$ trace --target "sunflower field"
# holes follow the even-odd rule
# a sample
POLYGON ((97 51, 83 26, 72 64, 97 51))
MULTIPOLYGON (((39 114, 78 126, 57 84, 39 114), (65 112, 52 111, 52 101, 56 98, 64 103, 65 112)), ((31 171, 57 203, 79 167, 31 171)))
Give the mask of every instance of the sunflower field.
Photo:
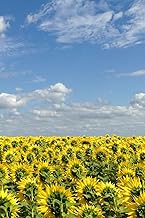
POLYGON ((124 137, 113 135, 114 136, 104 135, 106 136, 90 137, 83 136, 79 137, 0 137, 0 218, 67 218, 124 218, 128 217, 133 218, 145 218, 145 137, 124 137))

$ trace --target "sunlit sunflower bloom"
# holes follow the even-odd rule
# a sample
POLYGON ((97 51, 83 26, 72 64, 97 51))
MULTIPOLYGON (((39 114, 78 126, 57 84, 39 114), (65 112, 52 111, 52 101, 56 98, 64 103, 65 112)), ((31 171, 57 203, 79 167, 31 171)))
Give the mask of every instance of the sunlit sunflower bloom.
POLYGON ((84 205, 83 205, 77 208, 72 209, 71 213, 72 211, 72 215, 73 213, 76 217, 77 218, 89 218, 87 217, 96 218, 102 218, 104 217, 102 213, 102 210, 100 208, 90 205, 86 205, 88 204, 84 205))
POLYGON ((52 175, 53 167, 51 166, 46 162, 39 162, 37 166, 37 173, 41 182, 43 183, 47 183, 48 184, 51 180, 52 175))
POLYGON ((40 153, 40 147, 34 144, 35 145, 33 145, 29 148, 33 154, 34 154, 36 159, 39 159, 40 153))
POLYGON ((145 163, 139 163, 135 165, 135 176, 139 178, 144 180, 145 178, 145 163))
POLYGON ((77 159, 73 159, 75 160, 70 160, 67 166, 66 165, 67 169, 66 174, 68 176, 72 179, 77 181, 77 180, 81 179, 85 176, 86 172, 86 170, 81 161, 77 159))
MULTIPOLYGON (((49 147, 46 149, 47 158, 48 156, 48 161, 51 162, 52 161, 55 154, 55 150, 53 148, 49 147)), ((42 154, 42 156, 43 156, 43 155, 42 154)))
POLYGON ((129 162, 129 155, 128 154, 124 154, 119 151, 116 153, 115 152, 114 158, 115 156, 115 160, 116 160, 118 164, 125 163, 123 164, 128 164, 129 162))
POLYGON ((71 193, 67 188, 67 190, 62 186, 57 185, 53 185, 51 186, 46 186, 46 189, 44 190, 39 190, 38 201, 38 211, 47 218, 52 217, 50 218, 57 217, 62 218, 63 216, 61 215, 67 214, 68 211, 71 206, 72 205, 74 204, 74 200, 71 193))
POLYGON ((122 177, 123 178, 127 176, 131 178, 134 178, 135 176, 135 174, 134 169, 133 169, 130 167, 124 167, 123 169, 123 167, 119 169, 118 175, 118 179, 119 181, 122 177))
POLYGON ((37 180, 35 179, 36 178, 30 177, 26 179, 22 179, 19 183, 18 181, 18 187, 20 191, 19 193, 19 197, 22 201, 24 199, 32 201, 36 199, 38 191, 38 187, 37 180))
POLYGON ((26 163, 22 164, 20 164, 16 163, 12 165, 10 169, 10 176, 13 181, 16 182, 20 181, 20 180, 25 178, 29 175, 30 177, 32 174, 32 170, 31 166, 26 163))
POLYGON ((3 163, 4 164, 0 164, 0 183, 3 182, 3 183, 9 180, 9 171, 7 165, 3 163))
POLYGON ((97 202, 97 196, 98 198, 97 191, 97 182, 95 178, 87 177, 85 178, 81 181, 80 180, 77 184, 76 193, 77 198, 79 201, 79 202, 83 204, 86 203, 92 204, 97 202))
POLYGON ((128 211, 129 218, 144 218, 145 216, 145 192, 144 192, 137 198, 135 198, 135 203, 132 203, 128 205, 128 209, 129 213, 128 211))
POLYGON ((56 182, 59 183, 59 185, 64 178, 65 178, 65 174, 64 169, 63 169, 59 167, 61 166, 57 165, 53 167, 52 166, 51 174, 52 172, 51 176, 52 174, 52 181, 54 182, 58 181, 56 182))
POLYGON ((27 163, 32 164, 35 159, 35 155, 30 151, 27 151, 25 155, 25 158, 26 162, 29 162, 27 163))
POLYGON ((73 150, 74 148, 74 157, 80 160, 83 160, 84 154, 83 150, 78 147, 74 147, 73 150))
POLYGON ((66 148, 64 149, 63 150, 60 154, 59 156, 62 164, 64 165, 69 163, 68 162, 71 160, 71 156, 68 155, 67 150, 66 148))
POLYGON ((14 149, 11 149, 9 150, 5 152, 4 151, 3 158, 3 162, 10 164, 14 162, 15 160, 15 154, 14 149))
POLYGON ((118 194, 118 190, 115 186, 115 185, 110 182, 100 182, 97 186, 97 192, 100 198, 100 203, 109 203, 110 205, 114 205, 114 200, 117 196, 118 194))
POLYGON ((94 153, 94 157, 97 158, 95 159, 101 162, 107 160, 109 158, 110 154, 109 148, 108 150, 105 146, 101 146, 95 149, 93 155, 94 153))
POLYGON ((119 180, 118 179, 117 187, 121 188, 122 187, 126 186, 130 181, 130 177, 129 176, 125 176, 127 177, 124 177, 119 180))
POLYGON ((130 202, 134 202, 135 198, 139 196, 143 191, 143 187, 139 178, 135 178, 131 179, 131 177, 128 182, 125 184, 123 185, 125 186, 119 186, 120 190, 122 190, 122 193, 123 197, 122 201, 126 203, 125 204, 130 202))
POLYGON ((11 149, 12 147, 11 143, 5 143, 7 144, 2 144, 2 148, 3 152, 5 152, 11 149))
POLYGON ((145 148, 142 147, 142 148, 137 151, 137 155, 140 162, 145 162, 145 148))
POLYGON ((18 217, 19 208, 18 208, 19 206, 16 198, 11 194, 6 191, 1 190, 0 193, 0 217, 8 218, 11 217, 9 218, 14 218, 18 217))

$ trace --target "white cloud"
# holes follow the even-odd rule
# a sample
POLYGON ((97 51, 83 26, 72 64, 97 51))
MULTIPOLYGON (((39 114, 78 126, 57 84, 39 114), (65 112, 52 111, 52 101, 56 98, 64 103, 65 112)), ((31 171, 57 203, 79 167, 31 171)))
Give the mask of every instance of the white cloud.
POLYGON ((44 100, 49 102, 58 103, 56 102, 61 102, 65 101, 66 96, 71 92, 71 89, 69 89, 61 83, 57 83, 54 85, 52 85, 48 88, 44 89, 40 89, 34 90, 31 94, 30 92, 28 96, 32 99, 37 99, 44 100))
POLYGON ((142 70, 139 70, 127 73, 119 73, 115 76, 120 77, 124 76, 127 77, 144 77, 145 75, 145 69, 140 69, 142 70))
POLYGON ((134 107, 142 109, 145 109, 145 93, 138 93, 138 95, 137 93, 131 101, 131 105, 134 107))
POLYGON ((38 83, 46 82, 46 78, 42 77, 43 76, 36 75, 35 79, 31 80, 33 81, 31 82, 38 83))
POLYGON ((140 77, 145 76, 145 70, 144 69, 142 70, 135 71, 129 74, 128 75, 132 77, 140 77))
POLYGON ((90 102, 84 102, 84 103, 67 101, 67 97, 71 90, 62 83, 55 83, 57 84, 51 85, 47 88, 34 90, 28 93, 22 91, 15 94, 5 93, 0 93, 0 128, 1 134, 8 135, 81 135, 87 134, 88 135, 97 135, 109 133, 112 134, 128 135, 139 134, 139 135, 144 134, 145 122, 145 93, 138 93, 133 96, 128 105, 113 105, 102 101, 90 102))
POLYGON ((31 92, 27 93, 23 93, 21 89, 21 92, 17 94, 4 93, 0 93, 0 109, 4 109, 3 108, 7 109, 23 107, 27 105, 27 104, 31 102, 35 102, 37 103, 41 101, 42 102, 54 104, 60 104, 65 101, 66 97, 71 91, 71 89, 69 89, 64 85, 61 83, 56 83, 55 85, 51 85, 49 88, 43 89, 37 89, 31 92))
POLYGON ((0 16, 0 37, 4 37, 4 35, 9 26, 10 26, 9 21, 7 21, 7 20, 4 16, 0 16))
POLYGON ((119 11, 115 8, 111 9, 110 5, 108 5, 107 1, 103 0, 96 2, 95 0, 89 1, 91 0, 52 0, 47 4, 43 4, 38 12, 27 15, 27 24, 36 24, 38 27, 38 29, 49 33, 53 33, 56 37, 56 40, 61 43, 66 43, 81 42, 85 41, 94 42, 101 44, 106 48, 115 47, 125 47, 141 43, 144 41, 145 31, 145 0, 134 0, 131 5, 129 9, 124 9, 124 11, 119 11))
POLYGON ((4 93, 0 93, 0 109, 7 108, 13 108, 20 107, 24 106, 26 102, 25 100, 20 98, 17 96, 13 94, 4 93))
POLYGON ((37 116, 37 119, 39 116, 39 119, 43 119, 42 118, 46 119, 47 116, 49 118, 52 117, 50 118, 54 117, 58 117, 59 116, 57 112, 56 111, 48 110, 42 110, 44 109, 40 110, 34 109, 32 112, 33 114, 37 116))

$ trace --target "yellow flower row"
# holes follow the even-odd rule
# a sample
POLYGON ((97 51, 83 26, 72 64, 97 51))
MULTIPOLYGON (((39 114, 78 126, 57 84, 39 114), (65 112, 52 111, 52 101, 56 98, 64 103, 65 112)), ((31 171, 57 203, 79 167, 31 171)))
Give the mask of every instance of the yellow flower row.
POLYGON ((0 218, 7 217, 24 217, 43 218, 41 217, 72 218, 78 217, 86 218, 90 217, 94 218, 98 217, 101 218, 105 217, 110 218, 123 218, 127 217, 134 218, 140 218, 145 217, 145 137, 124 137, 113 135, 114 136, 104 135, 106 136, 90 137, 83 136, 81 137, 28 137, 0 137, 0 218))

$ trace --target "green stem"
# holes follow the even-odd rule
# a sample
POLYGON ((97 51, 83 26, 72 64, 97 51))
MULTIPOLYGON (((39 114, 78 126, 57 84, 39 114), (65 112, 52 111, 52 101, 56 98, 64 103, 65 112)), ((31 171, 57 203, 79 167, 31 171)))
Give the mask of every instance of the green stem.
POLYGON ((34 218, 34 210, 33 205, 34 207, 33 203, 34 199, 33 193, 33 189, 31 189, 31 199, 32 211, 32 218, 34 218))

